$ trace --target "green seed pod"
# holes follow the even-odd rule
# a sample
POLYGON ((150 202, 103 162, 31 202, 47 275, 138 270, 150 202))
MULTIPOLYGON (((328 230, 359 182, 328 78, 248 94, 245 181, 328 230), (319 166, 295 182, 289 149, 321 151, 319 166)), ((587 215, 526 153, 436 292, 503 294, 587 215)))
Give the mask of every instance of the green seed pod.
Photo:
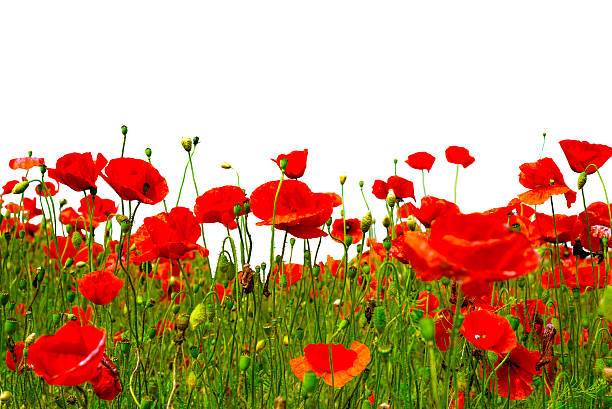
POLYGON ((384 307, 380 306, 379 306, 374 309, 374 312, 372 320, 374 324, 375 329, 380 333, 383 331, 386 326, 386 316, 384 307))
POLYGON ((121 127, 121 131, 124 137, 127 135, 128 131, 128 129, 126 125, 122 125, 121 127))
POLYGON ((131 344, 129 340, 125 339, 123 339, 119 342, 121 351, 124 355, 127 355, 130 351, 131 344))
POLYGON ((239 369, 242 371, 244 371, 248 369, 250 365, 251 359, 248 355, 241 355, 239 359, 239 369))
POLYGON ((419 320, 419 324, 423 338, 427 341, 433 341, 435 337, 435 328, 433 320, 431 317, 426 317, 419 320))
POLYGON ((5 306, 7 303, 9 299, 9 294, 6 290, 2 290, 1 292, 0 290, 0 304, 1 306, 5 306))
POLYGON ((505 318, 507 318, 513 330, 516 331, 520 324, 520 320, 518 317, 510 315, 509 315, 505 318))
POLYGON ((545 289, 542 293, 541 298, 543 303, 545 303, 549 300, 550 296, 548 289, 545 289))
POLYGON ((198 303, 195 307, 190 316, 189 320, 189 324, 192 331, 196 329, 196 328, 207 320, 206 306, 202 303, 198 303))
POLYGON ((391 249, 392 245, 392 241, 391 237, 386 237, 383 241, 383 246, 386 251, 388 251, 391 249))
POLYGON ((4 330, 7 335, 11 335, 16 332, 17 326, 17 320, 14 318, 7 318, 5 321, 4 326, 4 330))
POLYGON ((341 330, 345 329, 349 325, 349 321, 345 319, 342 319, 338 324, 338 329, 341 330))
POLYGON ((316 387, 318 382, 317 377, 315 373, 311 371, 308 371, 304 376, 302 391, 303 396, 305 396, 313 392, 316 387))
POLYGON ((147 328, 147 336, 149 339, 153 339, 156 336, 157 332, 157 328, 154 326, 147 328))
POLYGON ((192 142, 191 138, 184 138, 181 140, 181 144, 184 149, 186 152, 190 152, 192 148, 192 142))

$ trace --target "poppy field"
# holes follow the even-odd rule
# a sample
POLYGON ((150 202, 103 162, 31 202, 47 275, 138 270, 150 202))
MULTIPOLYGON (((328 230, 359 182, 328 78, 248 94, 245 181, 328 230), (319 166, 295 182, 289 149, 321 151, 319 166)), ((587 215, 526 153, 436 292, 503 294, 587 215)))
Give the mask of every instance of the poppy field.
MULTIPOLYGON (((300 180, 307 170, 308 149, 261 159, 261 165, 278 168, 278 178, 255 186, 226 185, 199 192, 193 167, 201 140, 185 137, 177 148, 185 151, 183 180, 171 187, 148 147, 140 158, 120 156, 107 159, 103 153, 65 153, 53 165, 31 153, 11 160, 0 198, 0 348, 6 356, 0 372, 0 408, 185 408, 364 408, 612 408, 612 280, 609 244, 612 214, 601 169, 612 155, 612 147, 569 139, 558 142, 573 173, 564 175, 551 157, 521 164, 516 182, 524 192, 492 209, 463 214, 457 201, 457 176, 477 160, 465 147, 449 146, 440 158, 426 152, 409 153, 384 180, 358 181, 367 214, 352 214, 344 189, 357 189, 357 183, 340 175, 336 192, 321 192, 300 180), (456 167, 455 189, 448 199, 427 195, 426 176, 435 166, 456 167), (328 243, 344 254, 339 259, 323 253, 321 243, 328 243), (222 241, 209 240, 207 228, 225 232, 222 241), (194 202, 179 199, 187 187, 198 194, 194 202), (588 200, 592 191, 605 192, 605 202, 588 200), (80 201, 68 202, 60 197, 67 192, 80 194, 80 201), (98 196, 100 185, 110 186, 114 195, 98 196), (422 176, 414 182, 403 176, 410 170, 422 176), (266 250, 264 259, 254 257, 253 248, 266 250), (138 224, 140 211, 151 215, 138 224)), ((128 129, 121 127, 125 147, 128 129)))

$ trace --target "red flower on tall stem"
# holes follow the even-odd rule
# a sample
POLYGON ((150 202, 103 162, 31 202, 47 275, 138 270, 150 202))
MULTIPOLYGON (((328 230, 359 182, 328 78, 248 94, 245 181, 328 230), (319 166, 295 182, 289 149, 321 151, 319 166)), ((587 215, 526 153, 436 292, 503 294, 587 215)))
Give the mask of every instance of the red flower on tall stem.
POLYGON ((8 369, 12 371, 21 373, 21 366, 23 363, 23 355, 25 344, 23 341, 18 341, 20 342, 15 343, 12 351, 7 349, 6 356, 6 365, 8 369))
POLYGON ((523 202, 530 205, 541 205, 554 195, 564 194, 565 196, 568 208, 576 201, 576 193, 565 184, 563 176, 554 161, 550 158, 546 157, 541 159, 536 162, 521 164, 520 169, 519 180, 520 184, 530 190, 519 195, 518 198, 523 202))
POLYGON ((48 176, 67 186, 76 191, 84 191, 92 188, 96 188, 96 181, 100 172, 108 162, 102 154, 98 154, 95 162, 90 151, 86 153, 70 153, 59 158, 56 163, 56 167, 47 169, 48 176))
POLYGON ((80 206, 77 211, 88 221, 90 220, 90 210, 93 210, 93 224, 94 228, 112 218, 119 208, 112 199, 104 199, 96 195, 92 201, 92 195, 88 195, 87 198, 82 198, 80 201, 80 206))
POLYGON ((44 165, 45 163, 44 158, 26 157, 22 158, 17 158, 9 160, 9 167, 14 170, 19 169, 29 170, 30 169, 37 166, 44 165))
MULTIPOLYGON (((497 385, 497 392, 500 397, 512 400, 520 400, 525 399, 533 393, 532 379, 534 375, 541 374, 541 369, 536 369, 536 365, 540 357, 540 352, 527 350, 524 346, 519 345, 510 352, 509 358, 502 364, 505 356, 500 356, 494 365, 496 367, 501 364, 501 367, 496 371, 497 385)), ((491 389, 493 390, 495 384, 491 383, 491 389)))
POLYGON ((445 151, 445 155, 448 162, 454 164, 460 165, 466 168, 472 164, 476 159, 470 155, 468 149, 463 147, 455 146, 449 146, 445 151))
POLYGON ((372 192, 375 197, 382 200, 386 199, 390 190, 392 189, 397 199, 411 198, 415 201, 414 190, 414 186, 412 182, 404 178, 395 175, 389 177, 386 182, 381 180, 375 180, 372 188, 372 192))
MULTIPOLYGON (((230 229, 237 229, 236 217, 234 210, 234 206, 238 204, 242 206, 247 199, 243 191, 240 187, 227 185, 208 190, 197 198, 195 203, 194 212, 198 223, 221 223, 230 229)), ((244 214, 243 208, 239 214, 240 215, 244 214)))
POLYGON ((460 329, 461 334, 476 348, 491 351, 500 355, 505 354, 511 351, 519 344, 516 335, 507 319, 487 310, 475 310, 465 315, 465 319, 460 329))
POLYGON ((431 196, 425 196, 421 198, 421 204, 420 208, 409 202, 398 208, 398 217, 402 218, 406 218, 410 215, 412 215, 418 219, 426 228, 429 228, 435 219, 443 213, 449 211, 455 213, 460 213, 459 208, 456 204, 443 199, 441 199, 431 196))
POLYGON ((77 280, 79 292, 89 301, 97 305, 106 305, 113 301, 118 294, 124 283, 121 279, 114 275, 112 271, 104 270, 99 270, 85 274, 82 278, 77 280))
POLYGON ((148 162, 140 159, 128 158, 124 157, 113 159, 109 162, 101 176, 115 191, 122 200, 136 200, 146 204, 156 204, 162 201, 167 195, 169 191, 165 178, 148 162))
POLYGON ((55 196, 59 190, 59 185, 58 183, 57 188, 53 183, 49 182, 45 182, 44 186, 44 188, 42 184, 38 184, 35 189, 36 193, 44 197, 53 196, 55 196))
POLYGON ((308 149, 301 151, 293 151, 288 154, 282 154, 278 155, 276 159, 270 159, 273 161, 280 167, 280 162, 283 158, 287 160, 287 165, 284 172, 286 177, 293 179, 299 178, 303 176, 305 172, 308 153, 308 149))
POLYGON ((416 152, 418 153, 411 154, 405 162, 413 169, 430 171, 435 161, 435 157, 427 152, 416 152))
POLYGON ((335 220, 332 225, 332 236, 333 236, 341 240, 346 241, 346 237, 349 236, 352 238, 352 243, 357 244, 362 240, 363 234, 361 230, 361 222, 358 218, 344 219, 340 218, 335 220))
POLYGON ((612 148, 606 145, 598 144, 592 144, 586 141, 570 140, 566 139, 559 142, 560 145, 568 161, 570 167, 574 172, 581 173, 585 171, 589 164, 593 164, 597 167, 590 166, 586 172, 588 174, 593 174, 604 165, 607 160, 612 156, 612 148))

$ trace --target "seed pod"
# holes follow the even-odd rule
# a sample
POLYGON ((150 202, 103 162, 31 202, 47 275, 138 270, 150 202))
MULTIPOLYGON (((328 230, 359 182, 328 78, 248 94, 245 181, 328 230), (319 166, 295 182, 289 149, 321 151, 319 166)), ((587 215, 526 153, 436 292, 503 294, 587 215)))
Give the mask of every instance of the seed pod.
POLYGON ((385 307, 379 306, 374 309, 373 320, 375 328, 379 333, 383 331, 386 325, 386 316, 384 308, 385 307))
POLYGON ((302 391, 302 393, 305 397, 308 394, 312 393, 316 387, 318 382, 317 383, 317 378, 316 374, 312 371, 308 371, 304 376, 302 391))
POLYGON ((426 318, 422 318, 419 322, 419 324, 421 331, 421 333, 426 341, 433 341, 435 337, 435 328, 433 320, 431 317, 424 317, 426 318))
POLYGON ((188 325, 189 327, 190 315, 186 313, 183 313, 178 316, 176 320, 176 327, 177 331, 179 331, 183 332, 187 329, 188 325))

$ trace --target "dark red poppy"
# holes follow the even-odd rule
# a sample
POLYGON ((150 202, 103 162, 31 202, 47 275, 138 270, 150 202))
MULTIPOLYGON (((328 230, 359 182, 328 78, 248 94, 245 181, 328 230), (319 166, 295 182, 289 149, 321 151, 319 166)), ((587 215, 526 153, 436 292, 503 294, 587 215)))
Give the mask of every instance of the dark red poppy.
POLYGON ((148 162, 140 159, 128 158, 117 158, 110 161, 101 175, 104 180, 114 189, 121 199, 126 200, 136 200, 146 204, 156 204, 162 201, 167 195, 169 191, 165 178, 148 162))
POLYGON ((160 213, 155 216, 145 218, 143 224, 137 231, 133 237, 135 245, 142 255, 135 257, 134 261, 139 262, 152 261, 160 257, 170 259, 182 259, 190 250, 198 250, 203 257, 209 256, 208 250, 196 243, 201 235, 200 227, 196 221, 195 217, 189 209, 182 207, 175 207, 168 213, 164 212, 160 213))
MULTIPOLYGON (((319 228, 331 217, 334 208, 342 203, 340 196, 334 193, 313 193, 305 183, 295 180, 286 180, 282 182, 276 206, 276 213, 274 217, 275 228, 283 230, 296 237, 304 239, 322 237, 328 235, 319 228)), ((256 225, 272 225, 274 208, 274 202, 279 181, 271 181, 263 184, 253 191, 250 198, 250 204, 251 210, 255 216, 263 220, 256 225)))
POLYGON ((529 241, 525 235, 513 230, 504 223, 500 222, 497 216, 478 213, 466 214, 444 212, 432 225, 429 240, 424 233, 410 232, 393 240, 391 254, 402 262, 409 262, 418 275, 425 276, 428 281, 439 279, 444 276, 461 281, 469 278, 486 281, 502 281, 524 275, 534 270, 539 264, 539 255, 530 245, 529 241))
POLYGON ((101 153, 97 155, 96 161, 94 161, 91 152, 85 153, 70 153, 59 158, 56 163, 56 168, 47 168, 48 176, 67 186, 76 191, 82 191, 97 187, 96 181, 100 172, 108 162, 101 153))
POLYGON ((51 385, 76 386, 92 379, 95 374, 105 352, 105 331, 89 325, 81 326, 73 321, 69 321, 53 335, 44 335, 40 337, 28 348, 27 363, 32 366, 35 373, 44 378, 47 383, 51 385))
POLYGON ((94 376, 90 381, 93 390, 97 397, 102 400, 109 401, 113 400, 122 390, 119 373, 116 366, 110 358, 104 353, 103 357, 94 376))
POLYGON ((390 190, 392 189, 397 199, 411 198, 415 201, 414 190, 414 186, 412 182, 404 178, 395 175, 388 178, 386 182, 381 180, 375 180, 372 188, 372 192, 375 197, 382 200, 386 199, 390 190))
MULTIPOLYGON (((496 372, 497 384, 497 392, 499 397, 512 400, 519 400, 526 399, 533 391, 533 376, 541 374, 541 370, 536 369, 536 365, 540 357, 539 351, 529 351, 523 345, 518 345, 510 354, 509 358, 502 364, 504 356, 500 356, 494 366, 502 365, 496 372)), ((494 384, 492 381, 490 389, 494 390, 494 384)))
POLYGON ((85 274, 82 278, 77 281, 79 290, 85 299, 97 305, 106 305, 113 301, 123 286, 123 280, 115 276, 112 271, 102 270, 98 270, 85 274))
POLYGON ((292 179, 296 179, 302 177, 305 172, 308 153, 308 149, 301 151, 293 151, 288 154, 284 154, 278 155, 277 159, 270 159, 273 161, 280 167, 280 163, 281 159, 287 159, 287 165, 285 171, 285 176, 292 179))
POLYGON ((595 173, 597 169, 601 168, 610 157, 612 157, 612 148, 606 145, 598 144, 592 144, 586 141, 570 140, 562 140, 559 143, 568 161, 570 168, 575 172, 580 173, 584 172, 588 165, 593 164, 597 167, 589 167, 586 173, 589 174, 595 173))
POLYGON ((494 352, 501 355, 509 352, 515 348, 518 344, 516 335, 507 319, 487 310, 475 310, 465 315, 465 318, 460 330, 463 335, 474 347, 494 352))
POLYGON ((50 197, 54 196, 58 193, 59 189, 59 182, 57 186, 57 188, 53 183, 49 182, 45 182, 45 186, 44 188, 42 184, 38 184, 35 189, 36 193, 41 196, 46 197, 50 197))
POLYGON ((25 346, 25 342, 21 341, 14 344, 12 352, 11 350, 7 350, 6 355, 6 365, 8 369, 12 371, 21 373, 21 367, 23 363, 23 353, 25 346))
POLYGON ((350 219, 337 219, 333 222, 332 229, 332 236, 341 240, 344 242, 346 241, 346 235, 351 236, 353 244, 358 244, 361 240, 363 236, 361 229, 361 221, 355 217, 350 219))
POLYGON ((419 209, 413 204, 409 202, 398 208, 398 217, 402 218, 406 218, 410 215, 412 215, 418 219, 426 228, 429 228, 434 220, 443 213, 448 211, 456 213, 459 213, 459 207, 455 204, 446 200, 437 198, 432 196, 425 196, 421 198, 421 205, 419 209))
POLYGON ((8 182, 3 186, 2 195, 11 194, 14 187, 20 182, 16 180, 12 180, 8 182))
MULTIPOLYGON (((243 191, 240 187, 227 185, 211 189, 199 196, 196 200, 194 210, 195 215, 198 223, 221 223, 230 229, 237 229, 236 217, 234 210, 235 204, 242 205, 247 199, 243 191)), ((240 211, 239 215, 244 215, 244 210, 240 211)))
POLYGON ((576 201, 576 192, 573 191, 565 184, 563 176, 554 161, 550 158, 543 158, 535 162, 521 164, 520 169, 519 180, 520 184, 530 190, 519 195, 518 198, 523 202, 530 205, 539 205, 545 203, 552 195, 564 194, 565 196, 568 208, 576 201))
POLYGON ((463 147, 455 146, 449 146, 445 151, 445 155, 448 162, 454 164, 461 165, 466 168, 472 164, 476 159, 470 155, 468 149, 463 147))
POLYGON ((31 168, 45 164, 44 158, 26 157, 22 158, 17 158, 9 160, 9 167, 14 170, 19 169, 29 170, 31 168))
POLYGON ((425 170, 430 171, 435 161, 435 157, 427 152, 418 152, 409 156, 405 163, 407 163, 411 168, 419 170, 425 170))

